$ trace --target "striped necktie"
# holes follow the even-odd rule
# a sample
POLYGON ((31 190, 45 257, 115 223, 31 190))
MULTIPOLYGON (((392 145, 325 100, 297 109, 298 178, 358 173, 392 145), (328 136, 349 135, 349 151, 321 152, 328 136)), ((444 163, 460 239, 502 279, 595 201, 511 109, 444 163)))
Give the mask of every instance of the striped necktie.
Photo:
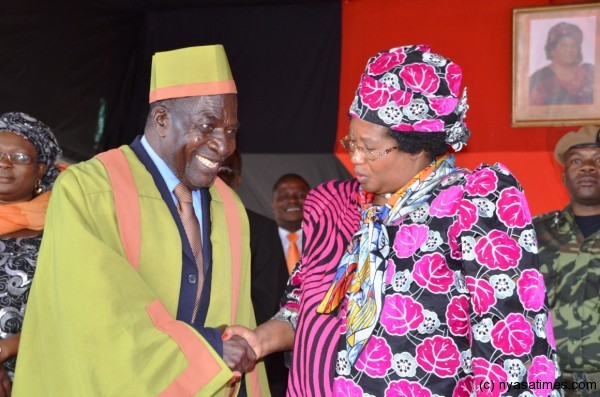
POLYGON ((192 192, 180 182, 173 191, 178 201, 177 208, 189 242, 195 258, 198 271, 198 289, 192 317, 192 323, 195 319, 199 304, 203 283, 204 270, 203 267, 203 259, 200 226, 193 207, 192 196, 192 192))

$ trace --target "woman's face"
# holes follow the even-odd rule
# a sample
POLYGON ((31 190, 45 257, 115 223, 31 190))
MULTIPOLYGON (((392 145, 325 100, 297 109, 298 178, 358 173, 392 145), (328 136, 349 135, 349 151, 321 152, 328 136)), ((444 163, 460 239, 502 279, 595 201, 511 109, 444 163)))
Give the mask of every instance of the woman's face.
POLYGON ((38 180, 40 180, 44 173, 46 168, 45 164, 38 163, 37 158, 37 153, 32 143, 18 135, 5 130, 0 132, 0 203, 12 203, 29 201, 33 196, 33 191, 38 180), (9 160, 9 155, 13 156, 18 153, 34 157, 35 161, 30 164, 15 164, 15 160, 9 160))
MULTIPOLYGON (((364 154, 362 150, 358 149, 350 152, 350 157, 358 181, 365 191, 377 194, 393 193, 402 187, 414 176, 428 165, 429 161, 425 153, 411 154, 397 150, 392 150, 388 154, 373 160, 364 154)), ((356 118, 351 118, 349 135, 353 144, 373 152, 380 153, 390 148, 398 145, 397 141, 389 135, 387 128, 373 123, 356 118)))
POLYGON ((579 62, 580 47, 578 43, 575 39, 571 37, 565 36, 558 40, 557 44, 552 51, 552 61, 560 65, 569 66, 576 66, 579 62))

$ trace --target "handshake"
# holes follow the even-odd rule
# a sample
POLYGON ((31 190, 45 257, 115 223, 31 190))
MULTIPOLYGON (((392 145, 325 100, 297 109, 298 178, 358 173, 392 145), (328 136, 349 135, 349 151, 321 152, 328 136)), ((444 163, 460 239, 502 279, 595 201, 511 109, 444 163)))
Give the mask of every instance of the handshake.
POLYGON ((241 378, 243 374, 250 371, 254 368, 256 361, 263 357, 259 339, 257 332, 240 325, 234 325, 232 326, 221 326, 221 338, 223 342, 223 359, 229 368, 234 372, 234 376, 231 382, 238 382, 241 378))
POLYGON ((289 322, 272 319, 252 330, 240 325, 225 326, 221 327, 222 338, 223 342, 223 357, 225 362, 234 373, 234 382, 239 381, 243 373, 251 371, 257 361, 272 353, 279 351, 292 350, 295 333, 294 330, 289 322))

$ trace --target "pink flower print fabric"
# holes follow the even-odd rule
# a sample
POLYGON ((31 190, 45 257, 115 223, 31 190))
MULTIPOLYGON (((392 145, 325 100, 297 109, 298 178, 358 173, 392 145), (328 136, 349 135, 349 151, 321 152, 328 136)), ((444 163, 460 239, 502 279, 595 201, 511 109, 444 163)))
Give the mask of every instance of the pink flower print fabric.
POLYGON ((477 260, 483 265, 491 269, 507 270, 516 267, 521 259, 522 251, 517 242, 507 233, 501 230, 492 230, 487 235, 482 237, 477 243, 475 247, 475 252, 477 260))
POLYGON ((469 313, 469 299, 464 295, 452 297, 446 311, 446 316, 448 328, 453 335, 460 336, 466 336, 470 330, 469 313))
MULTIPOLYGON (((350 396, 360 394, 366 396, 518 396, 522 393, 538 397, 550 395, 552 390, 506 388, 506 382, 553 382, 556 378, 554 340, 543 278, 539 271, 531 220, 524 196, 517 182, 503 165, 485 165, 472 172, 461 169, 443 179, 431 195, 404 216, 399 224, 386 226, 391 248, 373 253, 381 256, 381 274, 384 293, 381 313, 370 338, 355 365, 347 366, 344 327, 338 328, 341 334, 337 357, 332 359, 332 370, 335 374, 333 396, 350 396)), ((343 309, 338 312, 341 325, 345 314, 343 309)))
POLYGON ((531 223, 531 215, 523 192, 514 187, 510 187, 501 191, 498 202, 497 211, 499 219, 508 227, 517 227, 521 228, 531 223))
POLYGON ((416 263, 413 273, 413 277, 415 282, 422 287, 425 288, 434 293, 447 293, 453 283, 453 272, 448 268, 444 256, 438 253, 424 256, 416 263))
POLYGON ((351 380, 346 379, 342 378, 338 378, 334 380, 333 389, 333 393, 335 396, 354 397, 362 397, 363 393, 362 389, 351 380))
POLYGON ((414 63, 404 67, 399 74, 400 78, 404 81, 405 86, 412 90, 414 92, 426 94, 432 94, 437 91, 440 83, 440 79, 436 73, 436 71, 433 66, 423 63, 414 63))
POLYGON ((366 75, 363 79, 359 93, 363 103, 371 109, 376 110, 382 107, 388 103, 390 96, 389 92, 384 84, 366 75))
POLYGON ((407 258, 412 256, 417 250, 428 238, 428 227, 424 225, 416 225, 402 225, 396 235, 393 247, 396 253, 399 258, 407 258))
POLYGON ((472 363, 474 376, 473 386, 477 396, 482 396, 497 397, 504 394, 507 390, 506 382, 508 378, 506 371, 499 365, 491 362, 484 358, 477 357, 474 358, 472 363), (492 383, 495 387, 491 387, 492 383))
POLYGON ((464 194, 463 186, 452 186, 447 189, 444 189, 432 202, 430 208, 430 213, 432 216, 441 217, 453 216, 457 214, 462 197, 464 194))
POLYGON ((498 179, 495 173, 489 169, 483 169, 479 171, 465 176, 467 182, 465 185, 465 190, 469 195, 474 196, 484 197, 496 190, 497 184, 498 179))
POLYGON ((408 396, 421 397, 431 397, 432 395, 431 391, 426 388, 422 387, 418 382, 403 380, 399 380, 401 381, 391 382, 389 386, 385 391, 384 397, 404 397, 408 396))
POLYGON ((521 301, 525 309, 536 311, 542 310, 546 296, 544 280, 542 275, 537 269, 526 269, 522 274, 517 284, 517 290, 521 301))
POLYGON ((460 361, 459 359, 460 353, 452 338, 437 335, 426 339, 416 347, 416 359, 419 364, 426 372, 434 374, 442 378, 453 377, 460 366, 460 361))
POLYGON ((370 74, 375 75, 379 75, 383 74, 387 72, 391 69, 404 62, 406 55, 403 48, 395 48, 384 54, 369 65, 368 69, 370 74))
POLYGON ((360 357, 356 363, 356 368, 373 378, 383 378, 392 366, 392 351, 384 338, 374 336, 369 339, 369 341, 363 350, 360 357))
POLYGON ((480 316, 489 312, 490 308, 496 303, 496 298, 494 289, 490 283, 486 279, 467 276, 466 281, 471 297, 472 310, 480 316))
POLYGON ((535 356, 534 358, 528 372, 527 378, 527 382, 538 383, 542 385, 542 388, 534 391, 534 395, 537 397, 541 397, 549 395, 553 389, 548 386, 554 383, 555 379, 555 367, 553 362, 544 356, 535 356))
POLYGON ((444 133, 446 143, 456 151, 461 150, 471 135, 464 121, 468 107, 465 88, 460 96, 462 72, 460 67, 442 56, 431 52, 429 47, 422 45, 400 47, 379 53, 370 59, 362 76, 349 112, 352 116, 402 132, 414 131, 428 133, 444 133))
POLYGON ((496 323, 491 332, 493 345, 504 353, 516 356, 521 356, 530 351, 534 340, 534 334, 531 325, 523 315, 519 313, 510 313, 507 318, 496 323))
POLYGON ((408 331, 417 329, 424 319, 422 304, 417 303, 412 297, 398 294, 394 294, 385 297, 385 303, 381 314, 380 321, 382 325, 388 334, 400 336, 405 335, 408 331))

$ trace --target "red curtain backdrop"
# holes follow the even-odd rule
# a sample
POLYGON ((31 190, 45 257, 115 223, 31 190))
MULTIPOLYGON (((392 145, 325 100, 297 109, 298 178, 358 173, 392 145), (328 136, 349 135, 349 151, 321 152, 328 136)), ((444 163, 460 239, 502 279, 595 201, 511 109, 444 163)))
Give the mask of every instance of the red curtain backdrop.
MULTIPOLYGON (((480 0, 436 0, 413 2, 390 0, 342 0, 342 51, 340 95, 340 106, 338 118, 338 139, 347 133, 349 124, 347 112, 366 61, 377 52, 398 46, 413 44, 429 44, 433 50, 451 59, 461 66, 464 74, 463 85, 467 86, 470 109, 467 114, 467 122, 472 133, 468 146, 456 155, 458 164, 471 169, 483 162, 490 163, 500 162, 509 168, 521 183, 534 215, 561 208, 569 201, 562 182, 562 170, 553 158, 554 145, 563 134, 580 127, 543 127, 511 128, 512 93, 512 12, 514 8, 557 5, 576 3, 571 1, 530 0, 526 1, 510 0, 481 2, 480 0)), ((352 172, 348 157, 340 151, 335 153, 352 172)))

